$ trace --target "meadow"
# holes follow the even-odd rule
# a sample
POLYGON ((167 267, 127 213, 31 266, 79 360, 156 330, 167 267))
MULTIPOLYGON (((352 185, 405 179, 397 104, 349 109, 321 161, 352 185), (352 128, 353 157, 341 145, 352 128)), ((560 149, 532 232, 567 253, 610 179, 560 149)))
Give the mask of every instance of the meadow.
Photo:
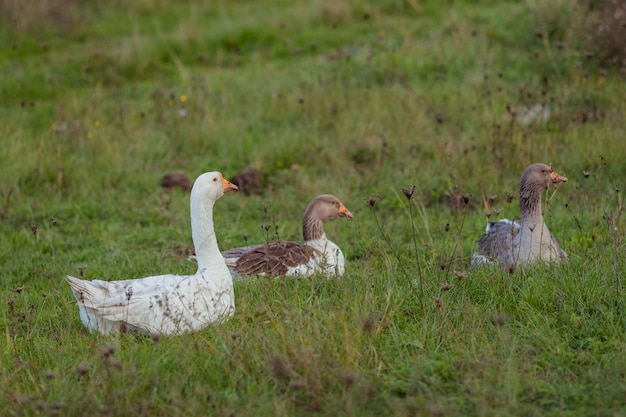
POLYGON ((623 197, 626 192, 626 5, 625 1, 521 0, 500 1, 370 0, 293 2, 284 0, 169 2, 154 0, 120 1, 28 0, 0 2, 0 345, 0 416, 62 415, 359 416, 626 416, 626 314, 623 197), (192 178, 217 169, 231 180, 246 172, 256 186, 221 198, 215 206, 216 232, 221 249, 280 239, 300 240, 303 209, 316 194, 334 193, 355 215, 326 224, 327 236, 342 248, 348 262, 343 278, 279 279, 253 278, 235 283, 236 313, 227 323, 180 337, 92 336, 82 326, 65 274, 92 279, 127 279, 167 273, 193 274, 195 265, 187 260, 191 240, 188 191, 163 189, 158 183, 165 174, 178 171, 192 178), (570 180, 543 196, 548 225, 568 255, 567 262, 511 272, 493 268, 470 269, 470 258, 488 220, 519 217, 517 196, 521 171, 532 162, 547 162, 570 180), (402 190, 417 187, 410 199, 402 190))

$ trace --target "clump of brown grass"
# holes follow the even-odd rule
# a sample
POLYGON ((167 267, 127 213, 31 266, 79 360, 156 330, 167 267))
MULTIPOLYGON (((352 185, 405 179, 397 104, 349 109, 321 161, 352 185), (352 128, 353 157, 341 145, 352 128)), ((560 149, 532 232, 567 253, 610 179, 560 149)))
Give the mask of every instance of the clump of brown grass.
POLYGON ((233 181, 245 195, 255 194, 262 195, 266 180, 264 173, 259 169, 249 166, 235 175, 233 181))
POLYGON ((186 192, 190 192, 193 186, 193 182, 183 173, 179 172, 173 172, 167 174, 160 179, 160 185, 165 191, 172 192, 175 188, 179 188, 186 192))

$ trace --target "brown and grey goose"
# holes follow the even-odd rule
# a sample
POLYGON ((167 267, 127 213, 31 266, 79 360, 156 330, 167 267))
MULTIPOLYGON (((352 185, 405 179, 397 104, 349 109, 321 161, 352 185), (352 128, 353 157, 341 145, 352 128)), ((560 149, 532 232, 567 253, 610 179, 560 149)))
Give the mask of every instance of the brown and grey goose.
POLYGON ((327 239, 324 229, 324 222, 330 220, 342 217, 353 218, 353 215, 336 196, 324 194, 313 199, 306 208, 303 219, 303 243, 288 241, 279 241, 237 248, 222 252, 227 264, 232 270, 235 276, 261 275, 270 276, 290 276, 307 277, 317 273, 342 276, 344 272, 345 258, 340 248, 334 243, 327 239))
POLYGON ((519 197, 521 216, 520 221, 511 221, 507 219, 488 223, 484 234, 478 243, 479 248, 472 258, 472 266, 497 262, 504 268, 513 270, 519 265, 527 265, 539 260, 547 262, 563 260, 568 255, 561 249, 555 238, 548 229, 545 223, 542 210, 542 194, 548 189, 551 184, 566 182, 567 178, 556 173, 547 164, 537 163, 527 167, 521 178, 519 197))

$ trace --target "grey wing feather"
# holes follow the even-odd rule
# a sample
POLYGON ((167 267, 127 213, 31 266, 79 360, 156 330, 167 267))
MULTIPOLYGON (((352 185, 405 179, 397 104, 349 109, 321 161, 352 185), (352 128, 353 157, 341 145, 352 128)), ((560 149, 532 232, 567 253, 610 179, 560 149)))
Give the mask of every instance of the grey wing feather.
POLYGON ((505 266, 511 266, 515 264, 515 260, 513 254, 514 245, 513 240, 516 235, 520 233, 520 223, 504 219, 498 222, 490 222, 487 226, 484 234, 478 243, 479 249, 478 253, 490 259, 496 260, 505 266))

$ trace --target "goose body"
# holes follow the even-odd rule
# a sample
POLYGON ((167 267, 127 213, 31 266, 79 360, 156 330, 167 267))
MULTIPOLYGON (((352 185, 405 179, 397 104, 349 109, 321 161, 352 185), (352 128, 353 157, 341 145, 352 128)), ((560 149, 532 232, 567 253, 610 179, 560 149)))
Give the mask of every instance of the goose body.
POLYGON ((222 253, 227 264, 236 276, 258 275, 307 277, 317 273, 340 276, 344 274, 345 259, 341 249, 333 242, 327 239, 323 225, 325 221, 341 217, 353 218, 353 215, 337 197, 330 195, 320 195, 311 201, 305 212, 303 220, 303 232, 304 242, 280 241, 232 249, 222 253))
POLYGON ((194 275, 184 276, 169 274, 121 281, 83 280, 69 276, 65 277, 78 303, 81 321, 90 332, 97 331, 103 334, 131 331, 139 333, 171 335, 196 331, 227 318, 233 314, 235 306, 232 276, 219 250, 213 227, 213 205, 226 192, 238 189, 235 185, 225 180, 219 172, 201 174, 196 180, 191 191, 190 206, 192 235, 196 251, 198 270, 194 275))
POLYGON ((513 270, 519 265, 525 266, 540 260, 547 262, 559 261, 567 257, 566 252, 561 249, 556 239, 551 233, 545 223, 542 211, 541 196, 552 183, 566 182, 567 178, 556 173, 547 165, 539 163, 528 166, 521 177, 519 200, 520 204, 521 218, 518 222, 506 219, 488 223, 484 234, 478 243, 478 252, 472 256, 472 266, 497 262, 504 268, 513 270))

